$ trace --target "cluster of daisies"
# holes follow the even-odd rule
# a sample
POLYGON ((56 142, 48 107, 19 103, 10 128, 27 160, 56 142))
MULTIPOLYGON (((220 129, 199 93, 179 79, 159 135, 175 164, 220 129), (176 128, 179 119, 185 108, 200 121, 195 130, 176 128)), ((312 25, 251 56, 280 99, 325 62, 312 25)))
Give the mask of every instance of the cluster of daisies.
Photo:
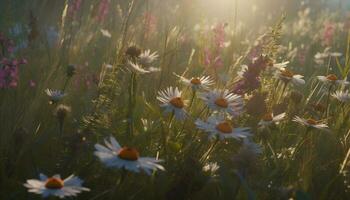
MULTIPOLYGON (((239 127, 234 123, 236 118, 244 112, 244 100, 242 96, 226 89, 210 89, 214 85, 214 81, 210 76, 193 77, 189 79, 175 74, 179 79, 180 82, 192 89, 193 95, 191 102, 183 97, 183 92, 176 87, 168 87, 167 89, 159 91, 157 97, 165 115, 169 115, 177 120, 182 121, 194 117, 186 110, 192 106, 193 100, 196 97, 202 101, 209 113, 208 118, 202 119, 199 117, 193 120, 196 128, 208 134, 208 138, 221 140, 231 138, 243 141, 244 146, 254 146, 255 149, 259 149, 257 144, 251 141, 252 134, 249 127, 239 127)), ((137 149, 133 147, 121 146, 114 137, 110 136, 104 140, 104 144, 96 144, 94 154, 106 167, 122 169, 137 173, 142 171, 149 175, 158 170, 165 170, 161 164, 162 160, 151 157, 141 157, 137 149)), ((82 186, 83 181, 73 175, 63 180, 59 175, 50 177, 40 174, 40 180, 33 179, 27 180, 24 186, 28 188, 30 192, 40 194, 44 197, 52 195, 62 198, 68 196, 74 196, 83 191, 89 191, 89 189, 82 186)), ((160 71, 160 69, 153 67, 152 63, 156 60, 158 56, 156 52, 152 53, 150 50, 142 51, 135 47, 130 47, 126 53, 127 58, 126 65, 133 73, 140 74, 146 74, 160 71)), ((288 84, 303 85, 305 82, 302 75, 297 74, 286 68, 287 62, 268 65, 275 69, 275 78, 287 85, 288 84)), ((272 125, 277 125, 286 117, 286 113, 282 113, 277 115, 273 113, 266 113, 258 123, 258 127, 262 129, 267 128, 272 125)), ((311 118, 306 119, 296 116, 292 120, 298 123, 309 128, 314 128, 328 131, 328 126, 320 120, 316 120, 311 118)), ((349 85, 349 82, 345 80, 339 80, 335 74, 330 74, 326 76, 317 76, 318 80, 331 88, 336 85, 349 85)), ((67 95, 63 91, 47 89, 45 91, 49 98, 51 104, 55 104, 67 95)), ((332 94, 333 97, 344 103, 350 101, 350 95, 348 91, 339 90, 332 94)), ((243 74, 248 70, 252 70, 243 67, 240 73, 243 74)))
MULTIPOLYGON (((110 138, 104 140, 104 145, 96 143, 94 155, 107 167, 126 170, 137 173, 142 171, 149 175, 156 170, 165 170, 163 166, 159 164, 162 160, 150 157, 141 157, 137 149, 133 147, 121 146, 114 137, 110 136, 110 138)), ((83 180, 73 175, 63 180, 59 174, 49 177, 41 173, 38 179, 30 179, 23 185, 28 188, 29 193, 30 192, 42 195, 43 197, 54 196, 61 198, 75 196, 83 191, 89 191, 90 189, 82 186, 83 180)), ((136 47, 130 47, 126 53, 129 57, 127 64, 132 72, 142 74, 159 71, 158 69, 152 67, 151 63, 159 56, 155 53, 151 53, 149 49, 141 53, 136 47)), ((64 98, 67 94, 63 91, 59 90, 47 89, 44 91, 49 98, 49 104, 56 104, 64 98)))
MULTIPOLYGON (((206 132, 210 138, 218 137, 219 139, 230 138, 237 138, 235 139, 244 138, 250 136, 249 128, 243 127, 234 127, 233 122, 233 118, 238 116, 243 112, 244 102, 242 97, 232 93, 225 89, 223 90, 218 89, 210 90, 208 89, 215 83, 209 76, 195 77, 188 79, 182 76, 179 76, 182 83, 192 88, 195 95, 198 91, 198 97, 204 102, 208 109, 212 111, 212 115, 206 120, 198 119, 195 120, 195 124, 197 128, 206 132)), ((161 102, 160 106, 164 109, 164 113, 173 115, 176 119, 181 120, 191 117, 186 110, 187 105, 189 100, 185 100, 182 96, 182 92, 177 88, 170 87, 159 92, 157 99, 161 102)))
MULTIPOLYGON (((143 171, 150 175, 153 171, 158 170, 165 170, 164 167, 159 164, 162 160, 150 157, 140 157, 140 155, 136 148, 124 146, 123 148, 112 135, 109 139, 104 139, 104 145, 98 144, 95 145, 95 149, 96 149, 94 153, 105 166, 113 168, 124 169, 133 172, 138 172, 143 171)), ((73 175, 72 175, 65 179, 61 179, 60 175, 55 175, 51 177, 47 177, 45 174, 40 174, 40 179, 30 179, 23 185, 29 189, 28 191, 33 193, 40 194, 44 197, 52 196, 56 196, 62 198, 71 196, 75 196, 79 193, 83 191, 89 191, 90 189, 82 186, 83 181, 79 178, 73 175)))

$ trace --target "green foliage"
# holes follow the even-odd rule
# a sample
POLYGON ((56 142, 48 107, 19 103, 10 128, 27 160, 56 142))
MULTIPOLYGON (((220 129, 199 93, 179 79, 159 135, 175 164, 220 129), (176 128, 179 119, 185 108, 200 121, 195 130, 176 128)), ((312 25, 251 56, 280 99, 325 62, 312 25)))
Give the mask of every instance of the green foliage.
MULTIPOLYGON (((37 178, 40 172, 49 175, 60 174, 65 177, 73 173, 84 180, 84 186, 92 190, 78 195, 77 199, 235 199, 349 199, 350 135, 350 102, 340 102, 331 95, 338 91, 346 91, 348 87, 334 82, 323 84, 316 76, 336 75, 339 81, 348 77, 350 70, 350 38, 349 23, 342 12, 331 13, 311 7, 313 3, 281 12, 273 8, 264 8, 260 0, 255 2, 259 7, 249 15, 252 5, 222 1, 220 7, 227 7, 227 13, 215 13, 219 18, 214 19, 201 1, 175 1, 171 0, 119 1, 73 0, 56 2, 35 0, 30 2, 6 1, 6 6, 0 6, 0 31, 16 43, 16 50, 11 54, 3 53, 5 45, 0 42, 0 58, 13 59, 26 58, 29 64, 19 67, 17 87, 0 87, 0 199, 41 199, 40 195, 29 193, 23 185, 28 179, 37 178), (215 88, 235 92, 242 80, 248 85, 239 97, 244 103, 244 112, 237 116, 227 114, 223 115, 229 124, 228 128, 250 127, 250 140, 209 138, 207 132, 198 128, 198 119, 205 121, 216 112, 209 108, 203 100, 202 91, 185 84, 182 78, 191 80, 209 75, 213 81, 210 90, 215 88), (94 154, 96 143, 103 144, 104 139, 114 136, 122 146, 135 147, 142 157, 152 157, 163 160, 165 171, 159 170, 150 174, 130 172, 124 169, 107 168, 94 154), (187 113, 185 120, 179 120, 174 111, 165 114, 158 97, 168 87, 179 88, 183 102, 177 102, 179 107, 183 105, 187 113), (295 85, 289 80, 278 78, 278 73, 287 72, 276 68, 282 61, 289 61, 287 68, 292 75, 301 74, 307 83, 303 85, 295 85), (275 115, 285 113, 283 120, 264 129, 259 124, 261 120, 269 118, 271 113, 275 115), (159 56, 150 66, 143 64, 139 54, 149 49, 159 56), (60 90, 67 95, 56 102, 45 93, 46 88, 60 90), (327 124, 330 129, 311 128, 294 121, 296 115, 302 118, 310 125, 327 124), (138 64, 150 73, 141 73, 129 63, 138 64), (247 65, 251 73, 246 75, 241 65, 247 65), (228 8, 234 4, 234 12, 228 8)), ((0 69, 5 69, 6 65, 1 62, 0 69)), ((279 6, 280 1, 270 1, 279 6)), ((211 129, 218 130, 218 124, 211 129)), ((288 2, 287 7, 295 4, 288 2)), ((0 73, 0 85, 3 78, 0 73)), ((118 157, 120 152, 114 152, 118 157)))

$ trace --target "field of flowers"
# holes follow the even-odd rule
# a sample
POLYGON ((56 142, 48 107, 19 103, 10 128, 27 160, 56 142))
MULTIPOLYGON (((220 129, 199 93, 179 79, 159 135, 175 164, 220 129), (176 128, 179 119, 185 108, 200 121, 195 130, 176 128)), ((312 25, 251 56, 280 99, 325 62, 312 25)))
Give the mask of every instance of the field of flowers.
POLYGON ((59 0, 0 0, 0 200, 57 199, 63 198, 88 200, 119 199, 163 199, 170 200, 193 199, 258 199, 335 200, 350 199, 350 79, 350 3, 346 0, 308 0, 304 1, 270 0, 59 0))

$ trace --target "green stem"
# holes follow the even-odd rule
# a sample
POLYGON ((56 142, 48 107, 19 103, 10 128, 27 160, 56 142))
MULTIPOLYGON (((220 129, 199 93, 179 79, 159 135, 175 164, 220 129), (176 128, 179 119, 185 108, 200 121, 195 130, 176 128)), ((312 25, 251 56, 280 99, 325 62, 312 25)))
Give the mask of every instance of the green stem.
POLYGON ((213 151, 217 145, 220 139, 218 137, 208 150, 202 157, 200 160, 202 162, 204 162, 210 155, 213 151))
POLYGON ((326 113, 326 118, 328 118, 329 114, 330 104, 329 106, 330 96, 333 85, 330 85, 328 91, 326 105, 327 106, 326 113))
POLYGON ((163 145, 164 155, 168 156, 166 155, 168 155, 167 152, 167 145, 168 137, 169 137, 172 124, 173 118, 174 120, 174 115, 175 115, 173 111, 171 115, 169 118, 169 120, 166 128, 167 130, 166 132, 163 127, 163 138, 162 136, 163 143, 162 141, 163 145))
MULTIPOLYGON (((192 95, 190 102, 188 109, 189 109, 189 112, 191 112, 191 109, 196 95, 196 91, 194 89, 192 95)), ((185 128, 186 122, 189 120, 185 120, 183 123, 183 125, 180 132, 178 133, 180 134, 177 134, 176 138, 179 136, 181 136, 185 128)))
POLYGON ((120 177, 117 181, 112 191, 110 198, 113 199, 115 198, 115 195, 118 189, 119 189, 119 192, 123 183, 124 183, 128 172, 123 168, 121 172, 121 176, 120 177))
POLYGON ((128 113, 128 117, 127 115, 128 122, 127 133, 129 137, 132 137, 134 133, 134 114, 134 110, 136 103, 137 82, 136 74, 133 72, 132 72, 130 80, 129 95, 129 100, 128 113))
POLYGON ((63 93, 65 91, 70 79, 70 77, 67 77, 63 86, 62 91, 63 93))
POLYGON ((307 128, 305 132, 300 141, 296 144, 293 155, 293 159, 294 159, 296 154, 306 141, 307 140, 307 136, 311 129, 312 128, 307 127, 307 128))
POLYGON ((287 87, 287 83, 285 81, 283 87, 283 88, 279 98, 278 101, 279 103, 283 97, 284 94, 287 87))

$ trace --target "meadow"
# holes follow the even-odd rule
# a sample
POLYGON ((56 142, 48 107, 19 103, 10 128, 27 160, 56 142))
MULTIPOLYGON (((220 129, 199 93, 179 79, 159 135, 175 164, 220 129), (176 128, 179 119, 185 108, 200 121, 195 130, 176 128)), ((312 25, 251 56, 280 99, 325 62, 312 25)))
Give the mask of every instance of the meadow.
POLYGON ((350 70, 350 5, 348 1, 234 0, 66 0, 62 1, 42 0, 0 0, 0 200, 63 199, 99 200, 106 199, 165 199, 169 200, 192 199, 258 199, 335 200, 350 199, 350 82, 348 78, 350 70))

